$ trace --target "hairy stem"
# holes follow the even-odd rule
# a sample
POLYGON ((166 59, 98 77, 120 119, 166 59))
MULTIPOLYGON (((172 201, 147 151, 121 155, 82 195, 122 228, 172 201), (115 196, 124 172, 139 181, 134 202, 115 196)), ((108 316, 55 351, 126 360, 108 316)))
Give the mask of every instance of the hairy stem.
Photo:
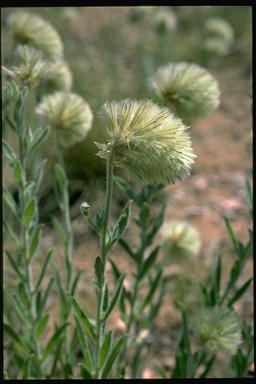
POLYGON ((112 200, 113 178, 113 170, 112 155, 107 161, 107 173, 106 188, 107 186, 106 195, 104 218, 102 233, 101 242, 101 259, 103 263, 104 267, 103 284, 99 287, 97 287, 97 302, 96 325, 96 360, 95 375, 97 379, 100 379, 100 372, 99 361, 101 342, 102 337, 105 323, 104 325, 101 321, 102 317, 103 295, 105 282, 105 266, 107 253, 106 249, 107 239, 107 235, 111 205, 112 200))

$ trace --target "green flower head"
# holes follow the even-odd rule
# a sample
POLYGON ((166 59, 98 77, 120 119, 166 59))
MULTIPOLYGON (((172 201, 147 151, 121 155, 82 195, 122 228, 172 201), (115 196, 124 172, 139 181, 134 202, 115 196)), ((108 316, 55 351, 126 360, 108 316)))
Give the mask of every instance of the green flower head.
POLYGON ((182 121, 174 116, 167 108, 160 107, 151 101, 139 101, 127 99, 119 102, 114 101, 105 103, 102 107, 102 116, 106 121, 109 138, 108 144, 97 144, 100 150, 98 155, 107 159, 110 155, 114 164, 125 167, 134 175, 139 179, 145 182, 158 183, 174 183, 177 179, 181 179, 184 175, 188 174, 195 155, 193 153, 190 138, 182 121))
POLYGON ((179 63, 171 63, 158 69, 154 75, 150 79, 150 83, 155 92, 160 96, 173 108, 180 117, 189 119, 191 118, 203 116, 214 110, 218 107, 220 94, 218 84, 214 77, 206 70, 198 65, 183 62, 179 63))
POLYGON ((59 136, 60 143, 63 147, 67 148, 84 139, 91 127, 93 117, 91 109, 84 99, 77 94, 65 92, 57 92, 44 97, 41 103, 36 107, 36 113, 40 116, 42 120, 56 130, 59 136))
POLYGON ((201 244, 199 234, 196 228, 190 224, 186 222, 182 221, 174 221, 164 225, 161 231, 163 236, 164 244, 163 244, 165 252, 167 256, 170 260, 177 260, 189 257, 198 254, 201 244))
POLYGON ((232 354, 236 353, 238 347, 241 343, 241 331, 238 320, 233 312, 229 309, 225 307, 213 307, 209 308, 204 308, 195 313, 192 319, 192 329, 198 344, 206 348, 209 352, 213 353, 219 351, 228 352, 232 354))
POLYGON ((52 25, 39 16, 23 11, 19 11, 14 13, 10 15, 9 23, 15 40, 20 44, 31 45, 41 51, 46 58, 52 59, 61 58, 63 55, 63 45, 59 35, 52 25))

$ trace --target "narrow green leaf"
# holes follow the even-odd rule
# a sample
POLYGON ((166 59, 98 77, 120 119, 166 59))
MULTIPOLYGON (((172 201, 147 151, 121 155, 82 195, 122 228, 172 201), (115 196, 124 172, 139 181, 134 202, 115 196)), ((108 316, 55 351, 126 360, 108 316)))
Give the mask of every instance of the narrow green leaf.
POLYGON ((42 361, 43 363, 50 354, 54 347, 57 346, 57 343, 60 337, 65 329, 69 324, 70 323, 65 323, 56 330, 48 342, 44 350, 42 358, 42 361))
POLYGON ((157 289, 161 279, 162 273, 162 267, 157 273, 155 277, 151 283, 149 290, 146 296, 144 301, 140 307, 139 312, 141 314, 147 305, 152 303, 152 299, 157 289))
POLYGON ((49 314, 45 314, 39 321, 36 326, 35 329, 35 335, 38 340, 39 340, 45 329, 47 325, 49 318, 49 314))
POLYGON ((104 341, 101 348, 100 355, 99 364, 100 368, 102 367, 111 349, 112 335, 112 331, 110 330, 105 337, 104 341))
POLYGON ((22 374, 22 379, 24 380, 29 379, 30 375, 31 365, 31 360, 30 355, 24 362, 22 374))
POLYGON ((247 177, 246 182, 246 200, 248 208, 251 213, 253 212, 253 195, 252 186, 250 181, 247 177))
POLYGON ((36 292, 39 288, 42 281, 45 275, 46 271, 48 265, 50 260, 53 253, 53 249, 50 249, 47 253, 47 254, 43 263, 42 269, 37 282, 35 286, 34 292, 36 292))
POLYGON ((21 163, 19 159, 16 159, 14 167, 14 172, 15 180, 18 186, 19 185, 25 180, 24 179, 24 170, 22 168, 21 163))
POLYGON ((5 139, 3 139, 3 153, 4 155, 10 163, 10 164, 12 167, 15 163, 17 159, 17 157, 14 151, 10 145, 9 145, 5 139))
POLYGON ((38 162, 36 169, 36 176, 35 174, 36 180, 36 188, 35 193, 37 193, 38 192, 42 182, 44 174, 47 161, 47 159, 42 160, 44 161, 38 162))
POLYGON ((8 291, 10 290, 5 289, 4 292, 4 293, 11 302, 12 307, 13 307, 18 315, 18 316, 23 323, 26 324, 28 323, 28 318, 26 312, 25 310, 24 312, 24 308, 20 302, 20 300, 17 295, 12 294, 8 291))
POLYGON ((108 318, 118 301, 121 295, 121 293, 125 276, 126 276, 126 273, 125 273, 121 275, 118 280, 116 289, 113 295, 107 310, 106 311, 102 319, 102 322, 105 322, 107 318, 108 318))
POLYGON ((120 240, 119 238, 119 244, 126 252, 133 260, 133 261, 137 262, 136 256, 125 240, 121 238, 120 240))
POLYGON ((65 363, 63 369, 64 367, 64 373, 65 379, 72 379, 73 372, 72 371, 72 367, 69 363, 65 363))
POLYGON ((132 200, 130 200, 125 207, 116 224, 111 235, 110 240, 107 246, 108 249, 110 249, 116 242, 121 236, 123 233, 128 224, 129 219, 130 215, 131 209, 132 200))
POLYGON ((24 340, 20 338, 20 336, 16 333, 12 327, 5 323, 4 324, 4 330, 17 346, 18 346, 24 351, 28 353, 30 352, 30 350, 28 346, 24 341, 24 340))
POLYGON ((45 305, 50 292, 51 287, 54 281, 54 277, 52 277, 49 281, 46 289, 43 296, 41 298, 40 303, 40 307, 38 311, 38 316, 40 317, 45 305))
POLYGON ((41 238, 42 226, 43 225, 37 225, 37 226, 33 233, 31 237, 29 248, 29 258, 28 256, 29 263, 35 255, 38 250, 41 238))
POLYGON ((76 328, 78 333, 79 342, 81 347, 84 359, 90 371, 91 370, 92 370, 94 365, 93 358, 89 345, 89 342, 83 331, 80 323, 78 319, 75 317, 76 324, 76 328))
POLYGON ((114 181, 118 188, 126 193, 132 200, 136 200, 136 196, 133 191, 132 189, 124 179, 118 176, 114 176, 114 181))
POLYGON ((229 237, 233 245, 235 252, 238 253, 238 242, 235 234, 231 225, 229 221, 225 216, 224 218, 225 223, 228 233, 229 237))
POLYGON ((106 311, 108 306, 109 299, 108 286, 107 282, 105 282, 103 289, 104 290, 103 295, 103 311, 106 311))
POLYGON ((26 228, 29 228, 30 223, 31 223, 34 218, 36 214, 36 199, 34 196, 26 205, 24 212, 23 219, 24 224, 26 228))
POLYGON ((58 361, 61 359, 62 353, 62 349, 63 339, 61 339, 57 342, 57 346, 56 351, 54 355, 53 362, 51 367, 50 374, 46 376, 47 379, 51 379, 53 376, 55 372, 57 365, 58 361))
POLYGON ((82 378, 87 379, 92 379, 92 376, 89 371, 84 364, 80 363, 80 373, 82 377, 82 378))
POLYGON ((119 281, 118 280, 121 275, 121 273, 119 269, 115 263, 112 259, 109 259, 109 260, 111 264, 113 276, 115 279, 115 281, 119 281))
POLYGON ((80 305, 73 296, 70 296, 70 299, 74 310, 77 317, 87 332, 89 336, 93 339, 95 339, 95 332, 94 327, 88 317, 84 310, 82 309, 80 305))
POLYGON ((15 260, 14 262, 14 260, 9 252, 5 250, 4 252, 7 257, 9 261, 11 266, 12 266, 13 270, 19 278, 20 280, 24 282, 26 281, 25 277, 21 272, 19 269, 19 268, 17 264, 15 260))
POLYGON ((25 285, 23 282, 20 282, 18 285, 18 291, 19 297, 21 301, 27 309, 28 308, 30 307, 30 299, 27 292, 25 285))
POLYGON ((98 286, 101 287, 103 286, 104 280, 104 265, 100 257, 101 256, 97 256, 95 262, 95 273, 97 280, 98 286))
POLYGON ((62 286, 61 278, 58 270, 56 268, 55 270, 55 274, 56 280, 58 287, 60 295, 60 302, 61 318, 63 322, 64 322, 68 315, 69 311, 69 303, 67 295, 62 286))
POLYGON ((14 215, 16 218, 17 216, 17 208, 16 203, 13 198, 11 194, 5 186, 3 188, 3 198, 5 203, 9 208, 14 215))
POLYGON ((141 271, 139 275, 139 277, 141 280, 148 271, 155 261, 157 257, 160 248, 159 244, 150 254, 146 260, 144 262, 141 271))
POLYGON ((63 191, 65 187, 66 189, 67 183, 67 179, 65 171, 59 164, 55 164, 54 171, 55 169, 55 174, 56 178, 60 191, 63 191))
POLYGON ((153 222, 152 228, 151 229, 148 233, 146 237, 146 244, 149 245, 152 243, 154 237, 158 231, 162 224, 163 223, 166 206, 167 205, 164 205, 161 210, 158 216, 153 222))
POLYGON ((39 127, 35 132, 35 134, 31 143, 30 144, 29 151, 32 151, 38 148, 43 142, 47 137, 49 133, 50 130, 49 127, 39 127))
POLYGON ((76 292, 77 286, 81 276, 82 272, 83 271, 79 270, 78 271, 73 281, 73 283, 71 287, 71 296, 74 296, 76 292))
POLYGON ((200 374, 199 378, 206 378, 209 372, 212 367, 213 364, 215 360, 215 356, 212 356, 207 362, 205 366, 205 368, 201 375, 200 374))
POLYGON ((106 361, 103 370, 102 375, 102 379, 104 379, 108 378, 108 376, 116 360, 120 353, 121 349, 125 342, 127 337, 127 335, 125 335, 123 336, 117 340, 106 361))
POLYGON ((228 306, 230 306, 230 307, 244 294, 249 287, 252 281, 252 278, 251 278, 243 284, 230 299, 228 302, 228 306))
POLYGON ((145 228, 147 225, 147 221, 149 217, 150 211, 149 204, 147 202, 143 202, 142 206, 140 210, 139 217, 139 223, 142 228, 145 228))
POLYGON ((221 278, 222 266, 222 262, 221 257, 219 254, 218 258, 214 274, 214 288, 216 299, 217 301, 218 299, 219 294, 220 290, 221 278))
POLYGON ((155 367, 156 369, 163 379, 167 379, 168 377, 168 373, 165 368, 160 365, 157 363, 155 363, 155 367))
POLYGON ((67 235, 61 224, 57 218, 58 217, 52 217, 52 223, 54 227, 54 229, 57 234, 62 242, 65 244, 67 240, 67 235))

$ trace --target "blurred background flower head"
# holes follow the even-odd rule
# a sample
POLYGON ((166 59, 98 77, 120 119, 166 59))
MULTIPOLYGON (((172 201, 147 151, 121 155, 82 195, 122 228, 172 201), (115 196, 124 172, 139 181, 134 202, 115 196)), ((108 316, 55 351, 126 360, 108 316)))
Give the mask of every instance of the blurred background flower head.
POLYGON ((14 39, 20 44, 31 45, 41 51, 46 58, 52 59, 61 58, 63 55, 63 46, 62 42, 58 33, 52 25, 41 17, 37 15, 23 11, 18 11, 11 14, 9 18, 9 24, 11 28, 14 39))
POLYGON ((220 306, 214 306, 216 307, 202 308, 192 316, 192 330, 198 344, 202 346, 212 353, 220 351, 227 352, 231 354, 235 354, 239 345, 241 344, 241 328, 238 320, 234 313, 229 308, 220 306))
POLYGON ((149 81, 152 88, 154 89, 158 96, 162 97, 167 103, 181 118, 192 118, 206 115, 217 108, 219 104, 220 93, 217 81, 207 70, 198 65, 184 62, 178 63, 170 63, 164 66, 161 66, 151 77, 149 81))
POLYGON ((163 248, 167 258, 170 262, 175 261, 180 262, 178 261, 188 257, 197 255, 200 251, 201 243, 199 233, 197 229, 186 221, 174 221, 167 223, 162 227, 161 233, 163 238, 163 248))
POLYGON ((44 122, 50 125, 58 133, 60 144, 66 148, 71 146, 85 138, 92 125, 93 115, 89 104, 80 96, 74 93, 62 92, 56 92, 51 95, 45 96, 40 104, 36 107, 36 112, 44 122))
POLYGON ((13 78, 17 84, 22 86, 26 86, 30 89, 37 87, 42 79, 46 77, 48 72, 49 66, 48 62, 43 59, 40 51, 32 47, 19 45, 17 48, 17 52, 20 62, 18 66, 14 66, 9 69, 4 68, 5 73, 13 78))

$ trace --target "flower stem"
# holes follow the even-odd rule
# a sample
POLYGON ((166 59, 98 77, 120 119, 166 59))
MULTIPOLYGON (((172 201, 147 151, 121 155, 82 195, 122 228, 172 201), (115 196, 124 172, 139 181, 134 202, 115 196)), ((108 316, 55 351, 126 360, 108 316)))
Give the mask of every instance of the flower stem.
POLYGON ((102 337, 105 324, 101 321, 102 317, 103 295, 105 283, 105 267, 107 252, 106 247, 107 239, 107 235, 111 205, 112 200, 113 178, 113 170, 112 157, 111 154, 107 162, 107 175, 106 188, 107 186, 106 195, 104 218, 102 233, 101 242, 101 259, 103 263, 104 267, 103 278, 103 283, 98 287, 96 291, 97 295, 97 302, 96 325, 96 360, 95 375, 97 379, 100 379, 100 371, 99 362, 101 342, 102 337))
MULTIPOLYGON (((67 269, 67 273, 66 288, 69 291, 72 278, 73 267, 72 263, 73 255, 73 234, 70 214, 69 201, 68 183, 66 183, 63 190, 63 205, 62 212, 65 223, 65 227, 67 238, 65 245, 65 257, 67 269)), ((58 134, 56 131, 55 135, 56 147, 57 145, 58 160, 63 170, 66 174, 63 150, 60 144, 58 134)))

